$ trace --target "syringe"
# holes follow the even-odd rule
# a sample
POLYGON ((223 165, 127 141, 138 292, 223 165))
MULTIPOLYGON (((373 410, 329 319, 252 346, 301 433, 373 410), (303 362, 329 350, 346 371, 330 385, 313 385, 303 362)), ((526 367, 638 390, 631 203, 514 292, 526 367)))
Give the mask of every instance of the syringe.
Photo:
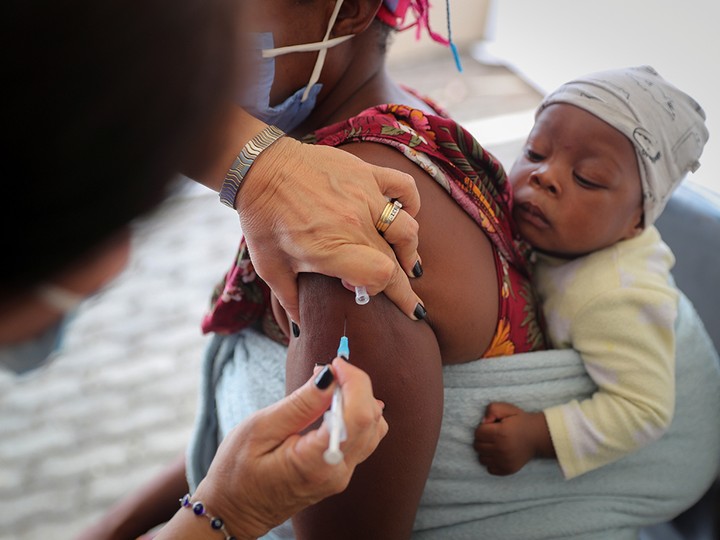
POLYGON ((368 303, 370 299, 365 286, 355 286, 355 300, 358 305, 364 305, 368 303))
MULTIPOLYGON (((347 433, 344 418, 342 393, 339 384, 334 390, 330 409, 324 413, 324 422, 328 422, 327 423, 330 434, 328 449, 323 454, 324 459, 327 463, 332 465, 340 463, 344 457, 343 453, 340 449, 340 443, 347 439, 347 433)), ((350 355, 348 339, 345 334, 345 327, 342 335, 336 355, 348 360, 350 355)))

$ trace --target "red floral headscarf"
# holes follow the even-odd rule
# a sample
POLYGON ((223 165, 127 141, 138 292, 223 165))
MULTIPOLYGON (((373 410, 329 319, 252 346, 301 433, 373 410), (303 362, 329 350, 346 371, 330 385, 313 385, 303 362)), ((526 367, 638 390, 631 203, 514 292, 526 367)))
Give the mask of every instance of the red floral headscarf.
POLYGON ((444 45, 450 44, 447 39, 432 31, 429 26, 429 14, 430 4, 428 0, 384 0, 376 16, 383 22, 397 30, 402 31, 414 27, 419 38, 421 32, 425 27, 433 40, 444 45), (415 21, 407 24, 404 23, 410 7, 415 21))

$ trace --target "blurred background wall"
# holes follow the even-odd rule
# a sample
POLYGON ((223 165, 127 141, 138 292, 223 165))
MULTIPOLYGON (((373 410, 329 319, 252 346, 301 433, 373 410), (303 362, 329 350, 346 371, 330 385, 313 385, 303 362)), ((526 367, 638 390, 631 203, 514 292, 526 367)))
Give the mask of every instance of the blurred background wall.
POLYGON ((713 0, 607 0, 600 2, 585 0, 491 0, 486 14, 483 40, 476 45, 475 56, 490 61, 497 59, 507 63, 544 94, 571 78, 585 73, 609 68, 642 64, 652 65, 659 73, 695 98, 706 111, 710 139, 701 158, 701 168, 689 180, 720 192, 720 64, 717 59, 720 48, 720 2, 713 0))

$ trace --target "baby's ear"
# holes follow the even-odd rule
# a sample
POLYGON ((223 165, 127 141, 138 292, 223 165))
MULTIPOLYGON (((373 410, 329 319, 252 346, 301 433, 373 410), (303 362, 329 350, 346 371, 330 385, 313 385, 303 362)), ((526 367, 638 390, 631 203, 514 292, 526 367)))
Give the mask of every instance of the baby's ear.
POLYGON ((644 223, 644 212, 640 208, 639 214, 636 219, 630 222, 635 222, 635 226, 631 228, 626 238, 627 239, 634 238, 641 234, 645 230, 644 223))
MULTIPOLYGON (((374 20, 377 12, 383 0, 344 0, 339 12, 336 22, 333 29, 333 37, 354 34, 359 34, 365 31, 374 20)), ((334 8, 335 2, 329 2, 334 8)))

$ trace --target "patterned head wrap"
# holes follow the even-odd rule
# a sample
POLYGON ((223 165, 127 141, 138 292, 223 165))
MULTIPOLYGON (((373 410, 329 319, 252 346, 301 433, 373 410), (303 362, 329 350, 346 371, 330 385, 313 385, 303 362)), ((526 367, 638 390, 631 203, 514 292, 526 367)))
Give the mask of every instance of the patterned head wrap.
POLYGON ((450 0, 446 0, 447 22, 448 37, 446 38, 435 32, 430 27, 429 20, 430 0, 384 0, 375 17, 399 32, 411 28, 416 27, 416 39, 420 39, 423 28, 434 41, 450 48, 458 71, 462 72, 462 66, 459 53, 452 39, 450 16, 450 0), (405 23, 409 11, 414 18, 414 22, 405 23))
POLYGON ((414 27, 416 28, 416 33, 418 40, 423 29, 427 29, 428 33, 434 41, 447 46, 450 41, 431 30, 429 24, 429 14, 430 4, 428 0, 384 0, 376 16, 376 17, 396 30, 401 31, 414 27), (408 14, 410 10, 414 18, 414 22, 404 24, 408 14))
POLYGON ((651 66, 640 66, 623 69, 611 70, 590 74, 565 84, 545 98, 539 107, 536 115, 553 103, 567 103, 585 110, 596 116, 621 132, 633 143, 638 161, 643 193, 644 227, 650 226, 662 212, 673 191, 681 182, 688 172, 695 172, 699 166, 699 159, 709 136, 705 123, 706 116, 703 110, 695 100, 665 80, 651 66))

